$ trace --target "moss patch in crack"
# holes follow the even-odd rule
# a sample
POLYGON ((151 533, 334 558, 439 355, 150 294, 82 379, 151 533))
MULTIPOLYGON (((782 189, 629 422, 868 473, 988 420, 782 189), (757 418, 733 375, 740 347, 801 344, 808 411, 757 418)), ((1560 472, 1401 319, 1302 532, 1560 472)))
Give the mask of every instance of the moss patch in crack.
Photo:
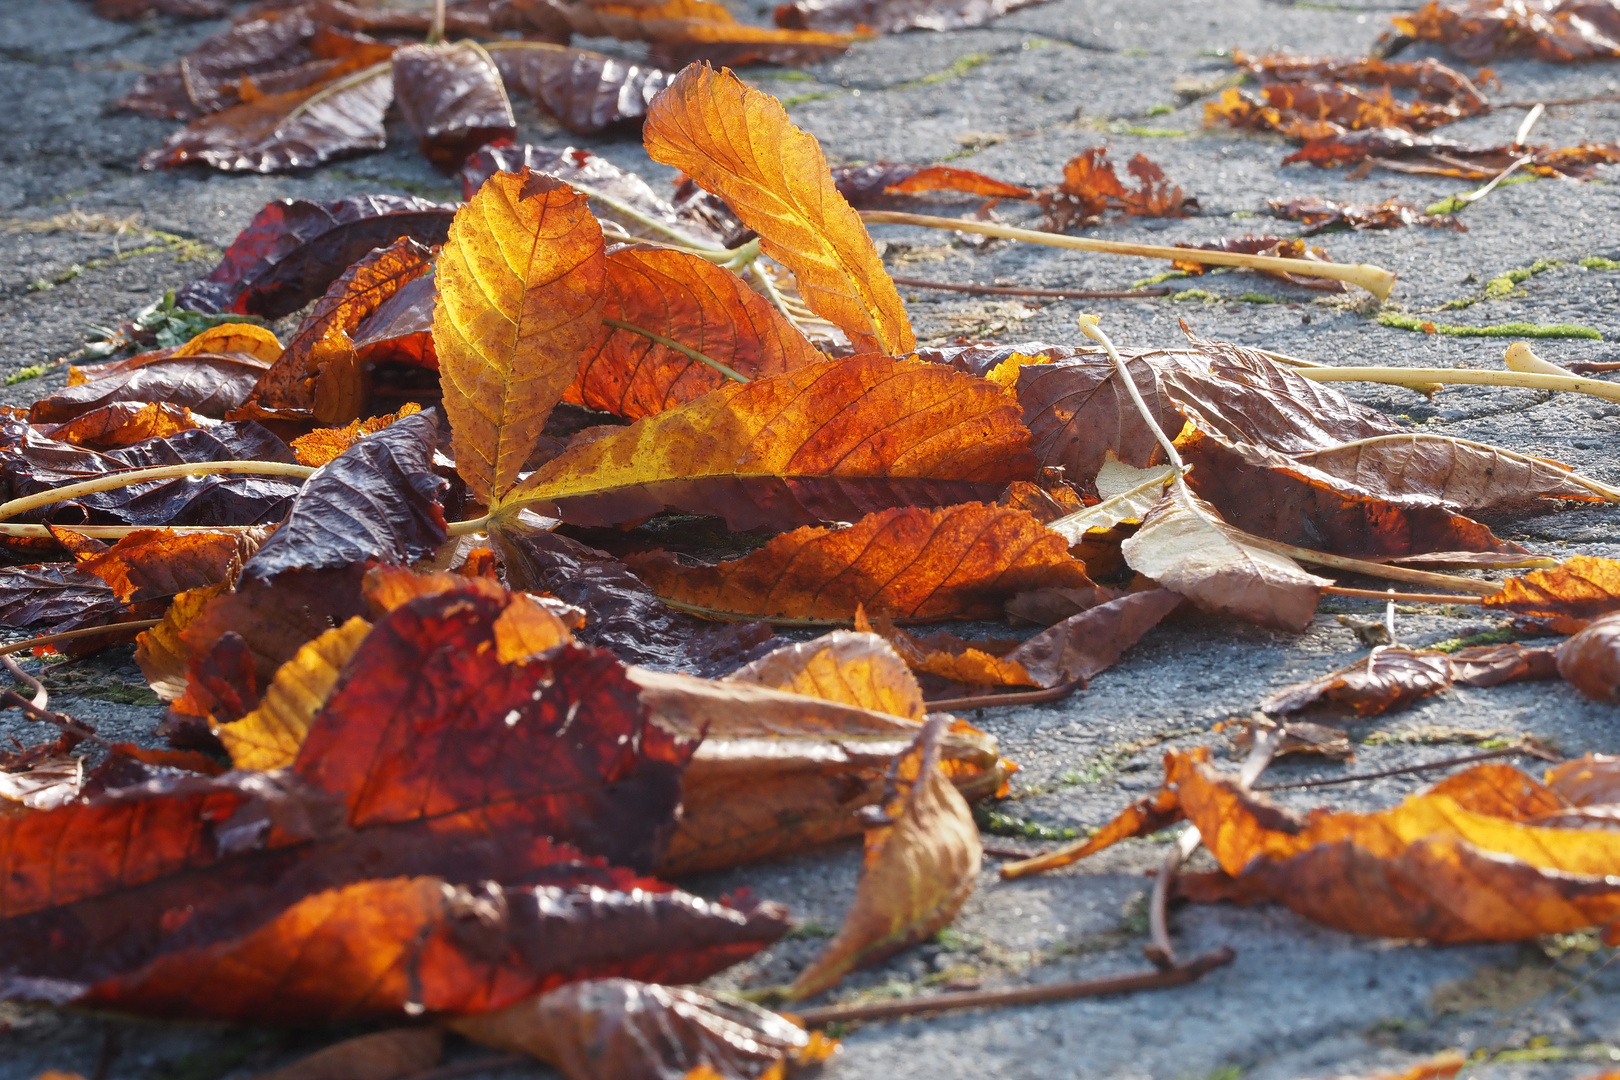
POLYGON ((972 53, 959 58, 946 68, 923 76, 917 79, 897 84, 892 89, 907 89, 939 84, 967 75, 990 60, 993 56, 988 53, 972 53))
POLYGON ((1620 270, 1620 261, 1610 259, 1603 257, 1593 256, 1580 259, 1578 265, 1587 270, 1607 271, 1620 270))
POLYGON ((1458 324, 1438 323, 1415 316, 1392 312, 1377 314, 1376 321, 1382 326, 1416 332, 1462 337, 1526 338, 1570 338, 1603 340, 1602 333, 1594 328, 1572 324, 1542 324, 1515 322, 1482 326, 1469 326, 1458 324))
POLYGON ((1018 816, 1004 813, 981 804, 974 806, 974 817, 981 831, 992 835, 1041 841, 1058 842, 1073 840, 1079 836, 1073 827, 1055 828, 1018 816))

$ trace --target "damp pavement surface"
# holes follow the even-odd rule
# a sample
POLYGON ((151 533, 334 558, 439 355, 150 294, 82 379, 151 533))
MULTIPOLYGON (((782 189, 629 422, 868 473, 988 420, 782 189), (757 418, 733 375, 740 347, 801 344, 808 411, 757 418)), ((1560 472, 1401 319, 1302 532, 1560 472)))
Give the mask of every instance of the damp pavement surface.
MULTIPOLYGON (((846 1030, 833 1078, 1115 1077, 1282 1080, 1394 1070, 1448 1047, 1487 1055, 1464 1076, 1565 1078, 1594 1074, 1620 1060, 1620 964, 1585 935, 1514 946, 1451 948, 1361 939, 1319 928, 1279 908, 1184 907, 1173 914, 1173 938, 1184 955, 1231 946, 1237 960, 1190 986, 1160 992, 866 1024, 846 1030)), ((1034 187, 1058 181, 1065 160, 1098 144, 1118 163, 1145 152, 1200 205, 1188 220, 1109 222, 1086 235, 1163 244, 1290 229, 1265 214, 1268 197, 1314 195, 1366 203, 1396 196, 1421 206, 1476 185, 1439 178, 1281 166, 1281 140, 1201 127, 1203 99, 1189 96, 1231 72, 1230 49, 1342 55, 1366 51, 1398 6, 1244 0, 1053 0, 976 30, 881 37, 811 69, 752 69, 744 77, 780 97, 836 164, 885 159, 949 163, 1034 187)), ((0 361, 8 377, 75 351, 90 324, 110 326, 201 273, 268 199, 394 192, 451 200, 458 190, 428 166, 401 127, 387 151, 292 177, 139 172, 134 161, 175 126, 110 109, 134 78, 205 39, 219 24, 101 21, 82 0, 15 0, 0 5, 0 361)), ((1164 750, 1210 744, 1221 761, 1237 753, 1211 725, 1247 713, 1271 690, 1342 666, 1365 652, 1334 614, 1375 612, 1370 602, 1332 599, 1299 637, 1194 615, 1163 624, 1085 691, 1057 704, 970 713, 1022 767, 998 812, 1048 835, 1096 826, 1157 785, 1164 750)), ((1620 359, 1620 272, 1580 261, 1620 259, 1620 169, 1587 184, 1546 180, 1504 186, 1464 212, 1466 234, 1420 228, 1321 237, 1335 261, 1378 263, 1401 276, 1386 311, 1477 327, 1516 322, 1589 326, 1604 340, 1540 340, 1537 351, 1552 362, 1620 359), (1486 299, 1487 282, 1531 265, 1532 275, 1486 299)), ((920 340, 1076 341, 1075 315, 1093 310, 1121 346, 1173 345, 1183 319, 1199 332, 1334 365, 1499 366, 1506 339, 1420 334, 1379 324, 1379 306, 1360 295, 1328 296, 1245 272, 1168 282, 1177 296, 1080 302, 969 296, 902 286, 920 340)), ((1060 872, 1002 884, 989 857, 977 891, 950 932, 846 981, 834 1000, 932 993, 942 987, 1023 985, 1147 970, 1145 897, 1164 844, 1144 839, 1060 872)), ((0 1080, 29 1080, 50 1067, 116 1080, 212 1080, 260 1073, 351 1032, 154 1024, 0 1004, 0 1080)), ((1449 691, 1409 709, 1352 726, 1357 758, 1348 766, 1283 760, 1266 775, 1274 783, 1439 760, 1527 734, 1570 754, 1620 750, 1620 709, 1587 701, 1560 681, 1449 691)), ((1620 485, 1620 403, 1514 389, 1450 387, 1432 400, 1394 387, 1341 383, 1348 394, 1427 429, 1555 458, 1620 485)), ((1126 289, 1165 265, 886 226, 873 229, 894 275, 932 280, 1079 289, 1126 289)), ((744 887, 789 905, 798 923, 788 939, 713 981, 718 988, 784 983, 822 947, 853 895, 860 855, 852 846, 689 880, 683 886, 712 897, 744 887)), ((124 648, 51 673, 54 704, 120 738, 146 739, 161 714, 124 648)), ((1578 508, 1497 526, 1498 533, 1542 553, 1620 556, 1620 509, 1578 508)), ((1492 100, 1528 103, 1620 92, 1620 63, 1558 66, 1501 60, 1492 100)), ((648 161, 634 133, 578 138, 519 102, 523 141, 583 146, 662 185, 672 173, 648 161)), ((1620 100, 1549 108, 1533 142, 1620 141, 1620 100)), ((1285 795, 1287 806, 1376 810, 1426 785, 1401 776, 1285 795)), ((1400 640, 1424 644, 1492 631, 1498 621, 1459 607, 1399 611, 1400 640)), ((1443 129, 1443 135, 1484 143, 1510 142, 1525 109, 1509 106, 1443 129)), ((66 379, 64 368, 4 387, 0 402, 25 405, 66 379)), ((38 740, 14 711, 0 716, 0 733, 38 740)), ((996 836, 991 843, 1034 850, 1044 841, 996 836)), ((1005 204, 998 212, 1018 224, 1034 212, 1005 204)), ((636 46, 594 41, 592 46, 634 57, 636 46)), ((499 1075, 554 1076, 539 1065, 499 1075)), ((764 6, 737 13, 764 22, 764 6)))

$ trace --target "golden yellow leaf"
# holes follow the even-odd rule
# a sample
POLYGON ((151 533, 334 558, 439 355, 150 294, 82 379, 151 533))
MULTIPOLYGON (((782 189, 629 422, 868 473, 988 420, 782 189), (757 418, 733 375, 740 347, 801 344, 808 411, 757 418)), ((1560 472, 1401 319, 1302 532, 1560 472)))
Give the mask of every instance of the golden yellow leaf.
POLYGON ((175 597, 160 623, 138 634, 135 659, 153 692, 164 702, 178 700, 185 692, 188 678, 190 650, 179 635, 212 600, 231 591, 231 583, 223 581, 215 584, 182 592, 175 597))
POLYGON ((241 353, 272 365, 282 356, 283 348, 275 333, 264 327, 249 323, 224 323, 204 330, 176 349, 172 355, 176 358, 208 354, 241 353))
POLYGON ((746 86, 729 71, 694 65, 686 68, 649 108, 642 135, 650 157, 684 172, 703 188, 725 199, 742 222, 761 236, 761 250, 793 271, 808 307, 847 333, 856 351, 903 355, 915 346, 915 338, 902 303, 858 215, 836 189, 818 141, 792 124, 778 99, 746 86))
POLYGON ((724 681, 751 683, 921 721, 926 712, 921 689, 905 662, 883 638, 873 633, 856 633, 839 630, 810 641, 782 647, 727 676, 724 681))
POLYGON ((433 340, 440 367, 444 406, 451 423, 457 468, 476 498, 487 503, 499 499, 514 483, 553 408, 575 379, 581 355, 600 328, 605 272, 604 239, 584 197, 555 178, 525 170, 521 174, 495 173, 456 215, 437 265, 438 299, 434 311, 433 340))
POLYGON ((304 645, 293 658, 280 667, 259 706, 239 720, 221 725, 214 732, 225 746, 237 768, 267 770, 291 766, 314 717, 329 696, 342 669, 371 629, 370 622, 355 616, 304 645))

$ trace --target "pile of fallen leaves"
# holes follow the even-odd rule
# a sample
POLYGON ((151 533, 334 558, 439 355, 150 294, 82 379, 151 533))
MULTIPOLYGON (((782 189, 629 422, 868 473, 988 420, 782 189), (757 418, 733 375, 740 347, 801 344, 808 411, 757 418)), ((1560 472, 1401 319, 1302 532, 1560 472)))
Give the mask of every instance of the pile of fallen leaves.
MULTIPOLYGON (((1171 348, 1119 350, 1091 323, 1084 342, 918 348, 906 311, 851 201, 939 190, 1039 202, 1057 228, 1120 213, 1179 216, 1190 202, 1142 157, 1128 189, 1099 151, 1075 158, 1058 188, 1037 193, 965 171, 898 164, 835 171, 774 99, 704 65, 651 74, 598 117, 643 116, 647 152, 689 179, 675 201, 584 150, 513 146, 503 53, 602 86, 609 63, 543 43, 390 45, 343 0, 260 6, 218 41, 135 92, 197 118, 162 154, 254 169, 312 163, 367 144, 395 97, 431 159, 462 170, 464 205, 390 196, 271 203, 178 303, 188 310, 303 319, 284 341, 257 324, 219 319, 183 343, 72 370, 67 387, 0 418, 1 626, 51 631, 37 646, 81 651, 126 641, 167 710, 165 751, 107 742, 7 659, 20 687, 3 695, 57 737, 0 759, 0 996, 147 1014, 278 1022, 427 1020, 493 1046, 533 1053, 573 1076, 760 1076, 824 1059, 836 1046, 780 1013, 687 988, 774 943, 791 925, 782 906, 745 895, 707 902, 664 881, 865 835, 866 865, 844 927, 774 1001, 802 1001, 948 925, 976 885, 983 851, 969 803, 998 795, 1012 770, 991 737, 949 714, 1008 696, 1076 693, 1160 623, 1192 610, 1299 633, 1340 580, 1395 575, 1514 616, 1525 635, 1567 636, 1561 644, 1439 653, 1381 644, 1355 666, 1267 698, 1246 734, 1258 760, 1324 745, 1314 716, 1390 710, 1449 686, 1563 677, 1594 699, 1620 699, 1620 562, 1579 556, 1555 566, 1492 532, 1492 524, 1574 503, 1620 502, 1620 492, 1552 461, 1408 428, 1263 351, 1194 336, 1171 348), (1043 629, 1022 641, 923 633, 915 623, 997 618, 1043 629), (1497 584, 1470 571, 1531 570, 1497 584)), ((1168 756, 1166 786, 1082 844, 1003 871, 1029 873, 1186 820, 1222 869, 1176 880, 1190 899, 1281 902, 1330 927, 1432 941, 1511 941, 1620 920, 1613 762, 1588 758, 1536 780, 1499 764, 1464 772, 1389 812, 1292 819, 1197 754, 1168 756)), ((1327 141, 1438 124, 1486 107, 1468 80, 1440 66, 1265 62, 1264 100, 1222 100, 1232 118, 1297 134, 1305 111, 1327 141), (1382 93, 1340 94, 1316 78, 1360 79, 1382 93)), ((544 29, 558 5, 451 4, 451 30, 544 29)), ((657 44, 730 42, 643 9, 579 6, 568 17, 656 22, 657 44)), ((424 1066, 438 1057, 438 1026, 371 1037, 424 1066)), ((796 4, 778 19, 814 28, 843 8, 796 4)), ((1181 966, 1163 946, 1154 960, 1182 982, 1225 960, 1181 966)), ((1320 205, 1298 212, 1313 227, 1358 217, 1320 205)))

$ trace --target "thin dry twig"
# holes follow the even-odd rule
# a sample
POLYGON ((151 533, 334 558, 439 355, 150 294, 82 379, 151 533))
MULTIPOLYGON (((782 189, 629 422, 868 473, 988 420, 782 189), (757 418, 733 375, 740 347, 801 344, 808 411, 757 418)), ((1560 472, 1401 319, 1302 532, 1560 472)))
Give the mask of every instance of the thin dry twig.
POLYGON ((159 624, 162 619, 149 619, 80 628, 74 630, 44 635, 5 645, 0 647, 0 656, 6 656, 13 653, 30 651, 34 648, 53 644, 64 641, 101 634, 131 630, 144 630, 159 624))
POLYGON ((1038 704, 1059 700, 1087 686, 1087 679, 1081 678, 1044 690, 1002 694, 994 694, 924 701, 930 712, 944 712, 980 708, 1038 704))
POLYGON ((1022 296, 1042 298, 1075 299, 1122 299, 1165 296, 1171 293, 1169 286, 1127 290, 1068 290, 944 283, 906 277, 891 277, 894 283, 901 286, 984 295, 1022 296))
POLYGON ((1484 601, 1484 596, 1461 596, 1433 593, 1394 593, 1386 591, 1335 586, 1323 587, 1323 594, 1376 599, 1404 603, 1452 604, 1481 605, 1484 601))
POLYGON ((1469 755, 1463 755, 1434 762, 1325 779, 1260 785, 1252 789, 1258 791, 1292 790, 1342 785, 1362 780, 1382 778, 1411 773, 1431 771, 1505 757, 1524 755, 1550 762, 1562 760, 1559 756, 1544 748, 1533 744, 1521 744, 1510 747, 1504 747, 1469 755))

